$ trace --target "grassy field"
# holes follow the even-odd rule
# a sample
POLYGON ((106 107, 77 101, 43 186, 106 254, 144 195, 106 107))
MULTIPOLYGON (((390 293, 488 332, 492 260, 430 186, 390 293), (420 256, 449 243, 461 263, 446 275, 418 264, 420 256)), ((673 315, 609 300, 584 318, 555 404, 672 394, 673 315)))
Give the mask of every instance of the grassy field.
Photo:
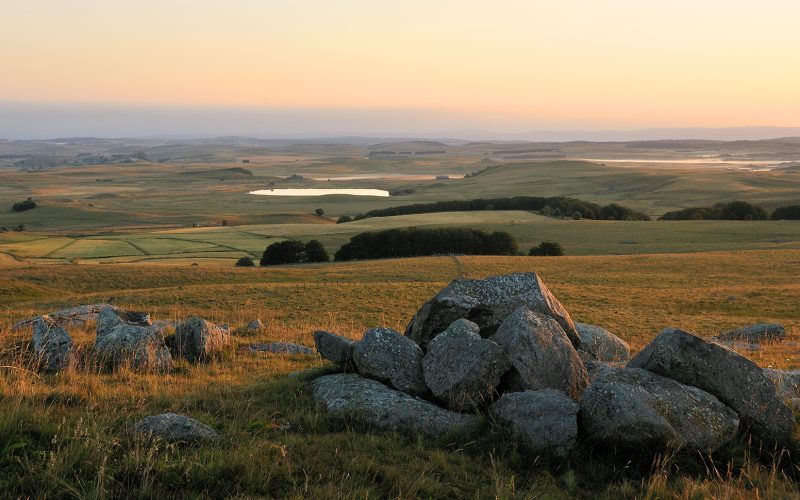
MULTIPOLYGON (((781 458, 767 450, 746 452, 741 440, 712 457, 669 455, 629 457, 583 444, 579 456, 561 464, 534 459, 490 420, 475 435, 451 436, 437 440, 377 430, 358 421, 330 416, 316 408, 309 394, 309 379, 330 367, 317 358, 248 354, 235 348, 248 342, 286 340, 313 346, 311 331, 323 327, 357 339, 367 327, 382 325, 402 329, 419 305, 461 272, 472 278, 521 271, 538 271, 576 320, 598 324, 616 333, 638 351, 663 327, 676 326, 705 335, 755 321, 783 322, 791 335, 787 342, 744 353, 763 366, 800 369, 800 313, 797 250, 777 250, 658 255, 561 257, 450 257, 243 269, 225 266, 61 265, 43 266, 20 263, 0 269, 0 325, 4 325, 0 358, 0 494, 5 497, 174 497, 181 496, 368 497, 429 497, 570 498, 592 496, 607 498, 783 498, 799 496, 797 451, 781 458), (24 350, 28 334, 9 331, 12 321, 65 306, 102 301, 151 312, 156 319, 178 319, 193 313, 238 327, 259 316, 269 327, 259 335, 234 335, 235 346, 222 359, 207 365, 179 364, 172 373, 160 376, 128 372, 104 373, 76 369, 54 376, 36 376, 26 370, 24 350), (217 444, 189 447, 150 443, 126 431, 137 418, 166 411, 188 414, 219 429, 224 437, 217 444), (294 378, 289 373, 312 369, 294 378)), ((92 326, 70 332, 81 346, 93 342, 92 326)))

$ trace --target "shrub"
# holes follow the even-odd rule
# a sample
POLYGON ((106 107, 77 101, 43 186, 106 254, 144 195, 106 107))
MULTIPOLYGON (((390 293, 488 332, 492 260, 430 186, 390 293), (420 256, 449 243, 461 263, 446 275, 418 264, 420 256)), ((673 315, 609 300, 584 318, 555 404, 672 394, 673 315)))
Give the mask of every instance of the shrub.
POLYGON ((324 215, 324 210, 322 208, 319 208, 315 209, 315 214, 321 217, 322 216, 324 215))
POLYGON ((771 216, 772 220, 800 220, 800 204, 792 205, 780 207, 776 208, 773 212, 771 216))
POLYGON ((330 259, 328 254, 322 243, 318 240, 310 240, 305 246, 305 262, 328 262, 330 259))
POLYGON ((531 248, 529 252, 529 256, 563 256, 564 252, 562 247, 559 242, 548 242, 546 241, 541 243, 537 246, 531 248))
POLYGON ((12 211, 20 212, 36 208, 37 204, 29 196, 26 201, 17 202, 12 205, 12 211))
POLYGON ((302 242, 295 240, 286 240, 269 245, 265 250, 260 261, 261 266, 288 264, 300 263, 304 261, 305 255, 305 246, 302 242))
POLYGON ((244 256, 246 257, 242 257, 236 261, 235 266, 240 267, 251 267, 255 266, 255 264, 253 258, 249 256, 244 256))
POLYGON ((572 213, 572 219, 575 220, 580 220, 582 219, 582 215, 581 212, 577 211, 576 211, 572 213))
POLYGON ((353 221, 353 218, 347 215, 343 215, 339 217, 336 222, 338 224, 345 223, 353 221))

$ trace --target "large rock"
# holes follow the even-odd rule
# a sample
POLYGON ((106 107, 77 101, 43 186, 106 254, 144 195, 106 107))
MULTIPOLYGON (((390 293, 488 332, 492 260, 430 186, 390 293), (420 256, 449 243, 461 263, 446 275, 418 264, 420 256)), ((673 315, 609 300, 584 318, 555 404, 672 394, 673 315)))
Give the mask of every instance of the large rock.
POLYGON ((479 325, 482 337, 491 337, 505 318, 521 306, 526 306, 531 310, 553 318, 557 321, 575 346, 579 346, 580 338, 568 312, 535 273, 523 273, 492 277, 482 280, 458 279, 452 282, 421 307, 408 326, 405 333, 425 350, 429 341, 443 331, 455 320, 465 318, 479 325))
POLYGON ((427 393, 427 387, 424 379, 422 365, 423 352, 413 341, 398 332, 388 328, 374 328, 367 331, 363 337, 355 346, 353 356, 358 372, 363 375, 380 381, 396 389, 410 394, 421 395, 427 393))
POLYGON ((452 431, 465 431, 476 425, 478 421, 476 416, 449 411, 421 399, 390 388, 375 380, 367 379, 355 374, 335 374, 317 378, 312 384, 313 397, 329 412, 359 417, 376 426, 385 429, 416 432, 436 437, 452 431))
POLYGON ((257 333, 261 332, 266 329, 266 325, 259 318, 248 323, 245 330, 249 333, 257 333))
POLYGON ((792 412, 777 394, 775 387, 756 364, 737 353, 721 345, 708 342, 699 337, 677 329, 665 329, 647 346, 629 362, 628 367, 644 369, 701 389, 713 395, 737 412, 742 421, 763 437, 779 441, 786 441, 794 430, 795 421, 792 412))
POLYGON ((767 368, 763 370, 766 377, 770 379, 775 385, 779 396, 792 408, 800 410, 800 370, 794 370, 790 371, 767 368))
POLYGON ((183 442, 206 441, 218 439, 219 435, 214 429, 188 416, 171 413, 160 414, 162 415, 149 416, 135 423, 133 427, 135 432, 160 438, 170 442, 183 442))
POLYGON ((314 350, 308 347, 299 344, 288 342, 272 342, 270 343, 254 343, 243 346, 243 350, 254 353, 260 352, 265 353, 287 354, 294 355, 314 355, 314 350))
POLYGON ((736 413, 711 395, 697 388, 685 385, 645 370, 630 368, 612 368, 600 374, 585 392, 581 404, 581 426, 588 440, 622 448, 637 449, 656 447, 686 448, 692 450, 715 451, 735 438, 739 423, 736 413))
MULTIPOLYGON (((109 307, 120 312, 120 309, 104 303, 99 304, 81 305, 49 313, 47 315, 53 323, 62 326, 83 326, 86 322, 97 320, 100 312, 104 307, 109 307)), ((12 327, 12 331, 17 331, 26 328, 32 328, 38 317, 34 317, 15 323, 12 327)))
POLYGON ((502 375, 508 371, 511 365, 509 357, 499 345, 491 340, 480 338, 478 325, 464 319, 458 319, 428 344, 428 350, 422 361, 424 380, 436 399, 444 403, 448 408, 458 411, 470 410, 486 404, 492 400, 502 375))
POLYGON ((121 363, 129 363, 131 367, 137 370, 158 371, 168 371, 172 365, 172 358, 164 340, 163 330, 150 324, 148 315, 133 313, 125 313, 121 315, 118 311, 110 307, 101 309, 96 327, 97 335, 95 343, 95 351, 101 359, 110 362, 115 366, 121 363))
POLYGON ((561 390, 574 399, 579 400, 589 381, 587 372, 578 354, 561 326, 553 319, 522 306, 509 315, 498 328, 496 334, 490 338, 502 347, 510 358, 512 367, 504 378, 507 391, 538 390, 548 388, 561 390))
POLYGON ((535 454, 550 455, 557 457, 567 457, 575 446, 578 434, 578 423, 577 418, 580 406, 563 392, 553 389, 544 389, 539 391, 529 391, 504 394, 498 401, 491 405, 490 411, 497 419, 510 425, 515 432, 535 454))
POLYGON ((229 330, 199 317, 193 316, 176 326, 175 340, 181 355, 190 361, 204 361, 210 359, 224 350, 231 342, 229 330))
POLYGON ((53 320, 49 316, 45 315, 36 318, 33 323, 33 346, 38 368, 43 371, 48 372, 56 372, 65 368, 69 365, 72 354, 73 341, 65 329, 60 326, 53 320))
POLYGON ((769 342, 777 342, 786 339, 786 332, 783 326, 779 324, 769 323, 759 323, 742 327, 719 334, 718 339, 725 341, 743 341, 752 343, 769 342))
POLYGON ((313 334, 315 345, 318 352, 322 357, 338 365, 347 371, 355 371, 355 364, 353 359, 353 355, 355 344, 353 340, 322 330, 316 330, 313 334))
POLYGON ((627 361, 630 357, 630 350, 627 343, 612 333, 598 326, 576 322, 575 326, 580 337, 580 343, 579 354, 584 361, 594 360, 604 362, 618 362, 627 361))

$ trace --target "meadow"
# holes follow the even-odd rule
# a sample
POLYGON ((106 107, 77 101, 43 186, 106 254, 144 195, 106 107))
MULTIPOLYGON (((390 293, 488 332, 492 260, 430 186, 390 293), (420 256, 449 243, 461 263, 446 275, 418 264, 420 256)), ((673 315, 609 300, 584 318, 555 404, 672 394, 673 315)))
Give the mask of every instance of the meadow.
MULTIPOLYGON (((356 339, 369 327, 383 325, 402 330, 415 309, 449 281, 458 276, 480 277, 512 272, 537 271, 577 320, 604 326, 630 343, 633 352, 640 350, 662 327, 675 326, 706 335, 754 321, 783 322, 790 335, 786 342, 743 353, 765 367, 800 369, 800 304, 791 299, 800 295, 798 252, 777 250, 658 255, 547 257, 447 257, 242 269, 225 266, 67 264, 46 266, 20 264, 4 267, 0 276, 0 318, 3 326, 0 359, 0 463, 6 472, 0 480, 2 496, 98 498, 115 497, 252 496, 291 497, 434 497, 571 498, 597 495, 603 498, 779 498, 799 496, 797 450, 788 455, 766 449, 746 451, 744 437, 713 457, 645 453, 639 458, 581 444, 581 454, 565 463, 553 463, 533 458, 489 418, 473 435, 446 437, 438 440, 378 430, 358 421, 331 416, 316 408, 309 394, 309 380, 332 367, 316 357, 246 353, 238 347, 257 341, 290 341, 312 346, 311 331, 322 327, 356 339), (27 333, 9 331, 13 321, 66 306, 104 301, 151 313, 155 319, 180 319, 195 313, 237 329, 256 317, 267 322, 267 330, 255 335, 236 332, 233 346, 223 358, 206 365, 180 364, 168 375, 139 374, 123 369, 113 373, 77 368, 55 375, 36 375, 27 369, 27 333), (126 431, 137 418, 167 411, 191 415, 221 431, 223 439, 212 445, 178 446, 144 440, 126 431)), ((88 349, 94 338, 93 325, 70 331, 78 344, 88 349)))

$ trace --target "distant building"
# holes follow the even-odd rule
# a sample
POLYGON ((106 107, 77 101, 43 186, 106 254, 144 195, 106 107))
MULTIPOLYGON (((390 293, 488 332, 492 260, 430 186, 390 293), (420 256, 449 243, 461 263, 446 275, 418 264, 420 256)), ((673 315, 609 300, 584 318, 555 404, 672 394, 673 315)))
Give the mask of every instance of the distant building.
POLYGON ((451 178, 447 175, 437 175, 435 179, 438 180, 448 180, 451 178))

